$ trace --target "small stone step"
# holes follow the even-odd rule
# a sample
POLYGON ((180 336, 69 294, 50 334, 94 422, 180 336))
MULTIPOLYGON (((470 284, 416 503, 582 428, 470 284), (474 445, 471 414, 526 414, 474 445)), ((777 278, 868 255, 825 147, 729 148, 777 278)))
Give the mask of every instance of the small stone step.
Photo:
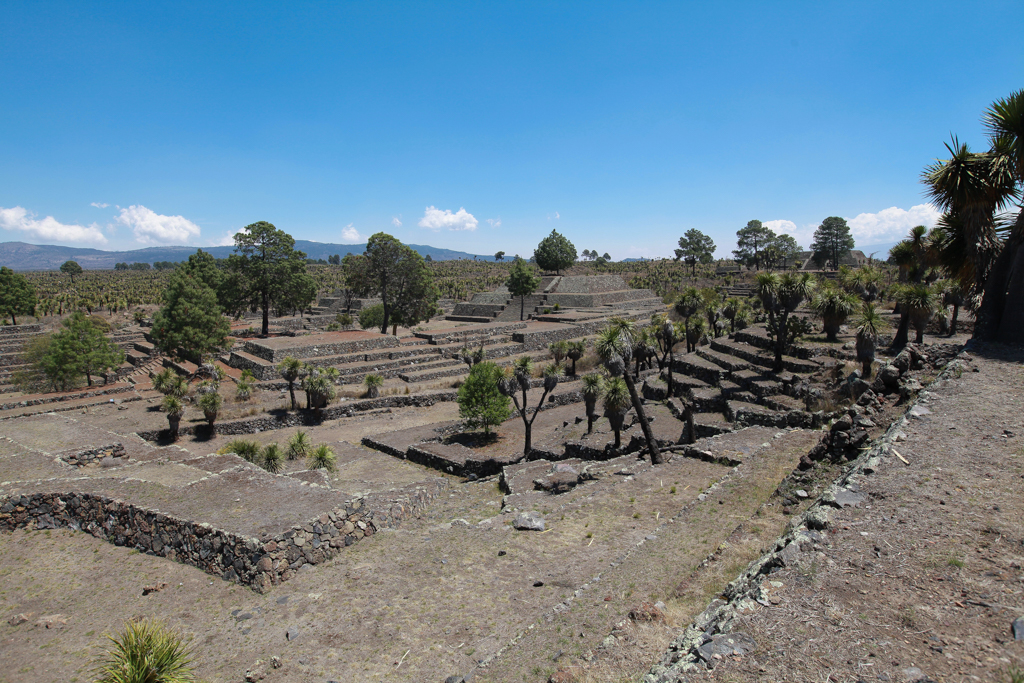
POLYGON ((694 377, 712 385, 716 385, 724 378, 727 373, 725 369, 695 354, 687 354, 682 356, 676 356, 673 366, 673 371, 694 377))
POLYGON ((686 394, 687 398, 693 407, 697 412, 719 412, 723 410, 725 406, 725 399, 722 394, 721 390, 715 387, 689 389, 686 394))
POLYGON ((772 380, 759 380, 751 383, 749 388, 752 393, 760 398, 775 395, 781 393, 782 387, 780 383, 772 380))
POLYGON ((728 433, 735 430, 734 428, 725 418, 721 412, 708 412, 702 413, 698 412, 693 414, 694 424, 694 429, 696 438, 706 438, 728 433))
POLYGON ((773 410, 765 406, 737 401, 727 401, 726 417, 735 424, 744 426, 751 425, 758 425, 776 427, 784 427, 788 425, 788 420, 786 415, 773 410))
POLYGON ((703 346, 697 348, 696 353, 702 357, 730 371, 748 370, 752 368, 748 362, 735 356, 718 352, 709 347, 703 346))

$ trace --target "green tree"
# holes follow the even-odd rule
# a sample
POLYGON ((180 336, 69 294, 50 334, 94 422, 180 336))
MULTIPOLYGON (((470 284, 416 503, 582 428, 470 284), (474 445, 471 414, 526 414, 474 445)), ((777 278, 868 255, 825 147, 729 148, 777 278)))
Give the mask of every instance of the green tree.
POLYGON ((540 242, 534 253, 534 259, 539 267, 545 271, 554 271, 558 273, 563 269, 570 267, 576 261, 577 252, 573 244, 566 238, 553 229, 551 234, 540 242))
POLYGON ((593 430, 593 424, 597 416, 595 411, 597 399, 603 394, 605 382, 603 377, 599 374, 595 372, 584 376, 582 379, 583 384, 582 391, 588 423, 588 434, 591 434, 593 430))
POLYGON ((845 256, 855 247, 855 241, 844 218, 832 216, 825 219, 815 232, 811 248, 815 262, 832 270, 838 270, 840 261, 845 256))
POLYGON ((499 251, 495 253, 494 257, 496 262, 498 262, 503 261, 505 256, 505 252, 503 251, 499 251))
POLYGON ((775 234, 771 229, 764 226, 760 220, 750 220, 745 227, 737 231, 737 249, 733 251, 734 257, 737 261, 747 266, 753 266, 755 270, 760 270, 762 263, 764 249, 776 238, 775 234))
POLYGON ((681 259, 692 267, 692 273, 695 277, 695 268, 698 263, 709 264, 713 262, 713 255, 716 247, 714 241, 707 235, 696 229, 690 229, 678 241, 679 247, 675 251, 676 260, 681 259))
POLYGON ((543 393, 531 417, 527 416, 527 394, 530 388, 533 367, 532 361, 527 355, 515 360, 511 369, 507 372, 503 372, 498 384, 499 390, 504 396, 511 398, 524 424, 524 455, 529 456, 532 450, 532 425, 540 411, 548 394, 556 388, 559 379, 560 369, 556 364, 549 365, 545 370, 544 374, 543 393), (521 392, 522 398, 521 405, 517 396, 517 392, 521 392))
POLYGON ((361 310, 358 317, 359 324, 362 329, 381 328, 386 329, 386 323, 384 323, 384 308, 382 304, 377 304, 361 310))
POLYGON ((74 277, 81 274, 83 271, 82 267, 76 262, 72 260, 64 262, 60 267, 60 271, 70 276, 72 284, 74 283, 74 277))
POLYGON ((4 318, 10 316, 13 325, 17 325, 16 315, 26 315, 34 313, 37 303, 35 290, 24 276, 6 267, 1 267, 0 272, 0 315, 4 318))
POLYGON ((62 323, 62 329, 53 335, 48 351, 41 361, 43 372, 53 386, 61 390, 71 389, 83 375, 88 385, 92 387, 92 377, 121 364, 125 355, 104 335, 103 331, 94 320, 77 310, 73 315, 62 323))
POLYGON ((286 356, 278 366, 278 370, 282 378, 287 382, 290 396, 291 410, 296 410, 295 389, 294 391, 295 382, 301 377, 304 367, 302 361, 290 356, 286 356))
POLYGON ((419 254, 390 235, 380 232, 370 237, 363 255, 348 254, 344 260, 347 286, 362 296, 374 294, 380 296, 382 303, 381 333, 386 335, 389 324, 401 324, 411 327, 435 315, 437 311, 436 301, 441 296, 429 268, 419 254))
POLYGON ((209 354, 227 347, 229 343, 230 323, 223 315, 216 292, 201 279, 202 273, 186 265, 173 273, 163 296, 164 305, 153 317, 152 336, 157 346, 169 355, 188 359, 198 363, 209 354))
POLYGON ((485 361, 473 366, 468 377, 458 391, 459 415, 467 420, 467 426, 472 429, 483 427, 486 434, 490 433, 490 427, 499 425, 511 416, 510 398, 501 393, 498 385, 503 376, 502 370, 493 362, 485 361))
POLYGON ((535 275, 533 270, 522 258, 516 258, 510 271, 509 277, 506 282, 506 286, 513 297, 519 297, 521 301, 521 311, 520 320, 524 320, 525 306, 525 298, 533 293, 540 284, 541 278, 535 275))
POLYGON ((262 310, 262 334, 266 336, 269 332, 269 314, 271 307, 301 309, 308 305, 316 296, 316 283, 306 272, 305 253, 294 249, 294 238, 267 222, 261 221, 251 224, 235 235, 236 253, 229 257, 228 266, 234 277, 233 294, 239 302, 245 302, 262 310))
POLYGON ((858 309, 860 301, 855 295, 846 292, 830 283, 819 289, 811 299, 811 309, 822 319, 827 341, 837 342, 837 333, 848 317, 858 309))
POLYGON ((862 365, 862 378, 866 380, 872 376, 872 364, 875 358, 877 340, 880 332, 888 326, 871 302, 863 302, 860 316, 854 322, 856 329, 856 353, 857 359, 862 365))
POLYGON ((787 260, 794 258, 799 254, 801 250, 795 238, 787 234, 782 234, 776 236, 765 248, 763 254, 763 259, 765 267, 770 270, 781 268, 787 260))
POLYGON ((604 384, 603 400, 604 414, 608 419, 614 434, 614 448, 618 450, 621 446, 621 432, 626 414, 631 406, 631 397, 625 381, 618 377, 613 377, 604 384))

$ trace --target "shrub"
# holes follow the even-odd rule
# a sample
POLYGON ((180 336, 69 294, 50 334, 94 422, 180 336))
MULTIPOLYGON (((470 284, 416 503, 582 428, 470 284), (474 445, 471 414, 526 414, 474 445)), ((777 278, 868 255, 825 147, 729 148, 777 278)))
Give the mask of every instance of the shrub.
POLYGON ((308 455, 312 447, 308 434, 299 429, 288 441, 287 455, 289 460, 304 458, 308 455))
POLYGON ((366 393, 368 397, 375 398, 379 395, 379 391, 384 382, 384 378, 378 374, 367 374, 364 379, 364 385, 366 388, 366 393))
POLYGON ((118 636, 108 636, 113 646, 100 657, 95 673, 97 683, 187 683, 197 680, 192 671, 193 656, 188 640, 178 632, 155 620, 144 619, 127 622, 118 636))
POLYGON ((465 418, 467 426, 471 429, 484 428, 485 433, 490 433, 490 427, 499 425, 511 416, 510 398, 500 392, 498 384, 504 372, 494 363, 486 361, 473 366, 464 384, 458 390, 459 416, 465 418))
POLYGON ((240 439, 236 439, 225 445, 219 452, 228 453, 233 453, 251 463, 257 463, 260 457, 260 446, 258 442, 252 440, 240 439))
POLYGON ((336 456, 332 449, 326 444, 322 444, 313 449, 307 457, 306 465, 308 469, 312 470, 319 469, 324 469, 330 472, 336 471, 336 456))
POLYGON ((276 473, 280 472, 283 466, 284 455, 277 443, 271 443, 264 447, 261 454, 261 466, 267 471, 271 473, 276 473))
POLYGON ((252 397, 253 389, 252 384, 244 380, 238 380, 236 387, 236 400, 243 402, 248 400, 252 397))
POLYGON ((382 303, 369 307, 360 311, 358 319, 360 327, 364 329, 380 328, 383 323, 384 315, 384 309, 382 303))

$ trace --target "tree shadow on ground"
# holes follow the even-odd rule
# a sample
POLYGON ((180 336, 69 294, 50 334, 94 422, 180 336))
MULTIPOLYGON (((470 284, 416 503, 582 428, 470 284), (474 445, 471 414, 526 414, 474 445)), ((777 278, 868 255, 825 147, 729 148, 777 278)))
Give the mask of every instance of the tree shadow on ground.
POLYGON ((495 432, 488 433, 480 432, 461 432, 445 437, 441 442, 447 445, 454 444, 459 444, 468 448, 483 448, 491 445, 495 443, 499 440, 499 435, 495 432))

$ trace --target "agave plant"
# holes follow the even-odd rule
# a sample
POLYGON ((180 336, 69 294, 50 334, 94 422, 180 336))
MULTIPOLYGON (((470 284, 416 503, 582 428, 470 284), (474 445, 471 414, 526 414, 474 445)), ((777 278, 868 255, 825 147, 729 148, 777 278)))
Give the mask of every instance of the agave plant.
POLYGON ((306 465, 309 470, 322 469, 332 472, 336 471, 337 467, 335 454, 331 448, 325 444, 321 444, 312 450, 307 457, 306 465))
POLYGON ((120 634, 108 637, 113 646, 101 656, 95 674, 97 683, 190 683, 197 680, 193 673, 193 656, 189 641, 181 634, 158 621, 147 619, 126 622, 120 634))
POLYGON ((597 401, 602 395, 604 391, 604 378, 599 374, 595 372, 584 376, 582 379, 583 384, 582 393, 584 400, 586 413, 588 421, 588 434, 591 434, 593 430, 593 424, 596 419, 596 407, 597 401))
POLYGON ((844 291, 832 285, 826 285, 817 291, 811 301, 810 308, 822 319, 827 341, 836 342, 840 327, 845 323, 847 318, 857 310, 859 299, 853 294, 844 291))
POLYGON ((181 418, 184 412, 184 405, 178 396, 168 395, 162 401, 161 406, 167 417, 172 440, 177 439, 181 418))
POLYGON ((301 430, 299 430, 288 440, 287 455, 289 460, 301 459, 307 457, 312 448, 312 443, 307 433, 301 430))
POLYGON ((877 339, 881 331, 888 326, 873 304, 869 302, 865 302, 862 307, 860 315, 854 322, 856 329, 856 353, 857 359, 862 365, 862 375, 863 379, 870 379, 872 372, 872 364, 875 358, 875 354, 877 339))
POLYGON ((261 466, 268 472, 276 474, 281 471, 283 465, 284 455, 277 443, 270 443, 263 447, 261 454, 261 466))
POLYGON ((228 453, 233 453, 242 458, 248 462, 258 464, 260 457, 260 447, 259 443, 253 440, 243 439, 235 439, 226 444, 219 452, 228 453))
POLYGON ((618 377, 613 377, 605 385, 603 396, 604 415, 609 419, 610 425, 614 433, 614 448, 618 450, 621 446, 621 430, 623 426, 625 416, 631 406, 631 397, 627 386, 624 380, 618 377))

